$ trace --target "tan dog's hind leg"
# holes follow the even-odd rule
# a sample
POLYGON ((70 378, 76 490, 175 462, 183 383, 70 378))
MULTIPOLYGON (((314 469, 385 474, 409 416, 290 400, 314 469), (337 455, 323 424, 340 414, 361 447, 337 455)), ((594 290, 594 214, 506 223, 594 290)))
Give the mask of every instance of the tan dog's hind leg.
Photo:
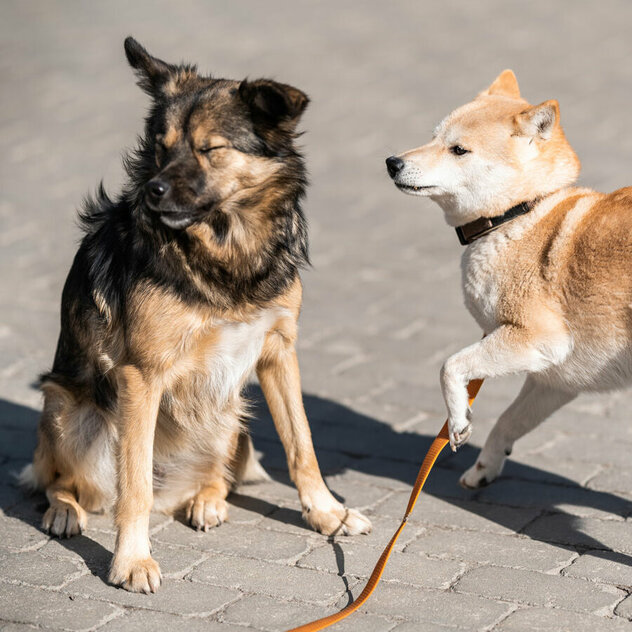
POLYGON ((482 340, 465 348, 447 359, 441 370, 441 385, 448 412, 448 423, 450 442, 453 449, 467 441, 471 434, 470 413, 466 386, 471 379, 482 379, 522 372, 535 373, 562 362, 570 349, 570 339, 564 331, 552 328, 547 331, 534 331, 510 325, 502 325, 482 340))
POLYGON ((463 474, 460 480, 462 486, 469 489, 475 489, 491 483, 501 472, 506 458, 511 453, 514 442, 532 430, 562 406, 574 399, 576 395, 550 387, 534 380, 530 375, 517 398, 500 417, 488 437, 484 447, 477 459, 476 463, 463 474))
POLYGON ((257 369, 259 380, 273 417, 275 425, 285 449, 291 478, 297 487, 303 510, 303 517, 313 529, 328 535, 337 534, 351 535, 371 532, 371 522, 359 512, 345 507, 333 497, 322 478, 314 450, 307 418, 303 406, 298 363, 293 344, 286 340, 282 342, 276 333, 272 340, 268 340, 257 369))
POLYGON ((87 514, 78 502, 73 488, 72 481, 68 478, 62 477, 46 488, 46 495, 50 504, 43 517, 42 526, 45 531, 59 537, 69 537, 80 534, 87 527, 87 514))
POLYGON ((161 573, 158 565, 150 556, 149 517, 153 502, 152 476, 154 435, 161 391, 148 384, 139 370, 131 365, 121 369, 119 401, 118 491, 115 515, 115 522, 118 530, 114 555, 109 578, 111 582, 134 592, 155 592, 161 583, 161 573))

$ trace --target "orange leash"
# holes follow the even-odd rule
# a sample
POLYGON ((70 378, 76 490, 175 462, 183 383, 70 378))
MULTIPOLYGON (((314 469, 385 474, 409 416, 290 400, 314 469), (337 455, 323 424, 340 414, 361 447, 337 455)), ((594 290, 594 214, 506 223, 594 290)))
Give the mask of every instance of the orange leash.
MULTIPOLYGON (((381 555, 365 587, 357 599, 338 612, 328 616, 292 629, 287 632, 316 632, 332 625, 345 618, 362 606, 368 599, 377 587, 396 542, 407 522, 409 517, 412 512, 431 469, 443 448, 449 443, 447 420, 430 447, 423 461, 412 490, 406 511, 400 525, 381 555)), ((472 404, 482 385, 483 380, 472 380, 467 387, 470 406, 472 404)))

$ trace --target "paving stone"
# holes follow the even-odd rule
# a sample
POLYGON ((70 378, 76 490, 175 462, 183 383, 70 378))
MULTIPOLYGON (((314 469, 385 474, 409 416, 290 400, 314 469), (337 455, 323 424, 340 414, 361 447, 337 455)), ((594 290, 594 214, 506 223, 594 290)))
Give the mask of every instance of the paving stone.
MULTIPOLYGON (((237 493, 233 493, 228 496, 229 508, 229 522, 232 524, 247 524, 254 525, 258 523, 269 513, 273 510, 273 506, 259 503, 258 499, 252 498, 244 494, 237 493)), ((249 489, 250 485, 243 485, 241 490, 247 493, 249 489)))
POLYGON ((63 592, 71 596, 81 596, 95 600, 109 602, 123 606, 141 608, 174 614, 186 615, 207 616, 211 615, 240 596, 238 591, 218 586, 211 587, 204 584, 187 581, 180 581, 173 579, 166 579, 157 593, 152 594, 132 593, 120 588, 112 586, 107 583, 107 574, 96 576, 91 574, 83 576, 64 587, 63 592))
POLYGON ((313 531, 307 524, 303 518, 298 501, 294 501, 288 506, 282 507, 275 510, 260 523, 261 527, 279 532, 288 533, 303 537, 318 536, 317 532, 313 531))
POLYGON ((318 603, 329 603, 347 590, 344 580, 334 575, 319 573, 313 570, 239 558, 225 558, 214 555, 194 570, 189 577, 195 582, 203 582, 217 586, 224 586, 248 592, 258 593, 284 599, 298 599, 304 601, 318 603))
POLYGON ((606 468, 591 479, 588 483, 589 488, 605 492, 620 493, 629 493, 632 488, 632 468, 628 468, 620 466, 606 468))
POLYGON ((525 537, 466 531, 447 531, 434 529, 422 532, 416 540, 406 546, 405 553, 420 553, 442 559, 454 559, 481 564, 487 564, 547 572, 558 570, 567 565, 577 556, 575 549, 558 545, 552 545, 525 537))
POLYGON ((2 534, 0 541, 0 549, 6 549, 14 551, 22 551, 35 549, 43 545, 48 538, 39 528, 25 522, 16 517, 0 516, 0 530, 2 534))
POLYGON ((268 472, 273 478, 273 480, 240 487, 239 490, 240 495, 250 499, 260 501, 259 503, 251 505, 266 516, 278 507, 280 503, 289 501, 293 502, 297 500, 298 496, 296 489, 291 485, 287 471, 277 471, 272 469, 268 472))
MULTIPOLYGON (((429 623, 424 620, 424 632, 447 632, 450 630, 465 630, 468 628, 460 627, 456 627, 452 625, 442 625, 439 623, 429 623)), ((408 622, 400 624, 393 628, 393 632, 418 632, 420 623, 409 621, 408 622)))
POLYGON ((17 623, 31 624, 54 629, 83 630, 96 627, 106 622, 120 613, 120 609, 112 604, 76 597, 71 599, 68 595, 24 586, 3 584, 0 588, 3 597, 0 603, 0 618, 17 623), (37 607, 32 606, 37 603, 37 607))
POLYGON ((632 597, 628 596, 615 608, 615 614, 619 616, 627 619, 632 620, 632 597))
POLYGON ((149 630, 175 632, 243 632, 243 628, 230 625, 213 619, 205 618, 181 617, 173 615, 140 609, 135 610, 129 610, 122 616, 116 618, 98 629, 104 632, 145 632, 149 630))
POLYGON ((338 481, 358 482, 391 490, 395 489, 410 490, 415 481, 418 470, 418 465, 414 463, 369 457, 358 459, 355 467, 332 476, 327 477, 328 484, 335 490, 338 481))
POLYGON ((525 528, 524 533, 529 536, 544 541, 600 549, 608 549, 632 555, 632 535, 629 523, 616 520, 603 520, 578 517, 565 514, 556 514, 539 518, 525 528))
POLYGON ((377 486, 363 484, 356 481, 348 481, 343 479, 331 482, 330 488, 335 497, 341 502, 347 506, 361 510, 365 510, 375 505, 389 495, 390 491, 377 486))
POLYGON ((628 555, 606 551, 589 551, 578 558, 567 568, 563 570, 564 575, 586 579, 603 583, 611 584, 628 588, 632 588, 632 564, 628 555))
POLYGON ((38 629, 33 626, 29 624, 25 624, 0 621, 0 631, 5 632, 31 632, 38 629))
MULTIPOLYGON (((410 521, 419 524, 427 524, 458 528, 504 533, 512 533, 520 530, 540 514, 540 510, 536 508, 519 508, 468 501, 439 499, 422 492, 420 496, 410 521)), ((397 492, 390 497, 384 502, 375 507, 374 512, 380 515, 388 515, 402 519, 410 494, 397 492)))
MULTIPOLYGON (((477 596, 417 588, 411 591, 410 587, 388 583, 379 586, 374 594, 360 612, 367 612, 389 617, 400 617, 410 621, 451 626, 458 626, 466 623, 469 629, 476 629, 491 625, 511 610, 508 604, 482 598, 477 596)), ((359 588, 353 590, 354 596, 359 592, 359 588)))
MULTIPOLYGON (((378 556, 391 539, 394 533, 400 525, 400 519, 374 514, 367 512, 372 524, 372 530, 370 534, 352 537, 346 536, 336 536, 333 540, 343 545, 349 545, 355 543, 369 547, 373 547, 374 552, 373 554, 378 556)), ((394 550, 403 550, 408 543, 414 540, 418 533, 424 529, 422 525, 410 522, 406 526, 395 545, 394 550)), ((321 545, 324 541, 331 542, 331 540, 323 538, 318 540, 312 539, 315 546, 321 545)))
MULTIPOLYGON (((464 569, 464 565, 457 562, 431 559, 412 553, 404 553, 394 551, 384 572, 383 580, 439 589, 449 587, 452 582, 464 569)), ((368 578, 379 558, 379 550, 351 542, 339 542, 319 547, 300 560, 299 566, 321 570, 340 575, 368 578)))
POLYGON ((18 553, 9 553, 0 557, 0 577, 4 580, 12 582, 23 582, 37 587, 53 589, 60 587, 72 579, 80 576, 84 571, 79 564, 66 560, 42 555, 38 550, 18 553))
MULTIPOLYGON (((227 608, 222 615, 222 620, 242 626, 249 626, 272 632, 283 631, 322 617, 332 613, 331 608, 324 608, 294 601, 282 601, 261 595, 245 596, 245 597, 227 608)), ((367 632, 386 632, 391 630, 395 624, 377 616, 370 615, 354 614, 351 618, 335 625, 335 630, 341 632, 350 632, 360 629, 367 632)))
POLYGON ((37 550, 43 556, 63 558, 84 564, 92 571, 102 571, 110 566, 115 543, 115 534, 108 532, 102 532, 94 530, 88 530, 82 534, 68 538, 61 538, 51 537, 43 547, 37 550))
POLYGON ((506 463, 502 473, 502 478, 515 478, 567 486, 578 485, 582 486, 599 472, 603 466, 589 462, 564 460, 542 456, 537 453, 530 453, 520 454, 519 450, 515 449, 511 457, 506 463))
POLYGON ((163 577, 181 579, 196 565, 204 559, 204 555, 198 551, 180 547, 172 547, 161 544, 153 547, 152 554, 160 566, 163 577))
MULTIPOLYGON (((424 622, 423 627, 424 632, 445 632, 457 630, 464 630, 468 628, 464 627, 461 627, 441 625, 442 624, 424 622)), ((419 622, 405 622, 407 623, 402 623, 393 628, 393 632, 419 632, 419 622)))
POLYGON ((0 453, 1 455, 19 459, 27 459, 32 456, 33 451, 35 447, 35 438, 33 432, 29 432, 6 427, 0 427, 0 453))
MULTIPOLYGON (((12 485, 0 485, 0 508, 4 508, 9 509, 14 505, 23 500, 23 492, 12 485)), ((5 512, 0 509, 0 515, 5 512)))
POLYGON ((526 608, 515 611, 494 629, 500 632, 549 632, 553 630, 557 632, 623 632, 630 629, 629 623, 619 618, 598 617, 584 613, 576 613, 554 608, 526 608))
POLYGON ((520 603, 562 608, 578 611, 596 612, 612 608, 624 597, 624 592, 612 586, 602 585, 562 576, 556 576, 524 570, 488 566, 471 570, 458 581, 454 588, 458 592, 475 594, 493 598, 499 598, 520 603))
POLYGON ((608 517, 619 516, 623 518, 632 512, 632 502, 616 495, 590 490, 576 486, 571 487, 541 483, 523 481, 499 480, 487 487, 479 493, 477 499, 482 502, 493 502, 501 505, 532 507, 545 510, 557 509, 564 512, 576 515, 596 517, 608 517))
POLYGON ((565 460, 587 461, 593 464, 602 464, 608 466, 615 466, 628 467, 630 463, 629 456, 629 451, 632 445, 623 441, 612 442, 599 440, 595 441, 585 437, 569 437, 564 441, 542 451, 542 455, 565 460))
MULTIPOLYGON (((60 557, 75 561, 86 567, 93 573, 102 574, 110 567, 115 543, 115 533, 92 530, 87 530, 84 534, 67 539, 52 538, 45 546, 38 550, 38 554, 45 556, 60 557)), ((159 563, 164 577, 173 578, 182 578, 195 564, 203 559, 204 555, 199 549, 186 548, 179 546, 175 547, 159 542, 156 538, 152 538, 153 550, 153 556, 159 563)))
POLYGON ((274 561, 286 561, 295 559, 308 550, 309 543, 303 538, 290 534, 279 537, 278 533, 249 525, 235 525, 228 523, 206 533, 202 532, 198 533, 186 525, 177 522, 170 525, 156 536, 157 541, 167 543, 192 546, 199 550, 216 552, 274 561))

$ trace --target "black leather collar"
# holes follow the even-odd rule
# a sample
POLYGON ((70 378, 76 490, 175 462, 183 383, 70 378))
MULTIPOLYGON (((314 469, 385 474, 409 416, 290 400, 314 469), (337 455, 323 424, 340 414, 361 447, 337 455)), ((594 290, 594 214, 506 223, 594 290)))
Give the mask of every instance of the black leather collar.
POLYGON ((531 211, 540 200, 540 198, 534 200, 521 203, 512 207, 503 214, 499 216, 488 218, 484 216, 455 229, 461 245, 468 245, 483 236, 493 231, 503 224, 517 217, 525 214, 531 211))

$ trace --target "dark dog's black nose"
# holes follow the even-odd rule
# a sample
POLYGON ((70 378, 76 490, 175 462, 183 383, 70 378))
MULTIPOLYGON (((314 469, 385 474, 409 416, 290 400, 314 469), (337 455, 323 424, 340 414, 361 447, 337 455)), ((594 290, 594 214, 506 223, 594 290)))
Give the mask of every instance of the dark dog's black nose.
POLYGON ((150 196, 156 200, 161 198, 166 195, 170 188, 169 184, 162 180, 154 180, 156 179, 148 181, 146 188, 147 192, 150 196))
POLYGON ((391 178, 394 178, 401 170, 404 166, 404 162, 401 158, 394 156, 390 156, 386 161, 387 170, 391 178))

